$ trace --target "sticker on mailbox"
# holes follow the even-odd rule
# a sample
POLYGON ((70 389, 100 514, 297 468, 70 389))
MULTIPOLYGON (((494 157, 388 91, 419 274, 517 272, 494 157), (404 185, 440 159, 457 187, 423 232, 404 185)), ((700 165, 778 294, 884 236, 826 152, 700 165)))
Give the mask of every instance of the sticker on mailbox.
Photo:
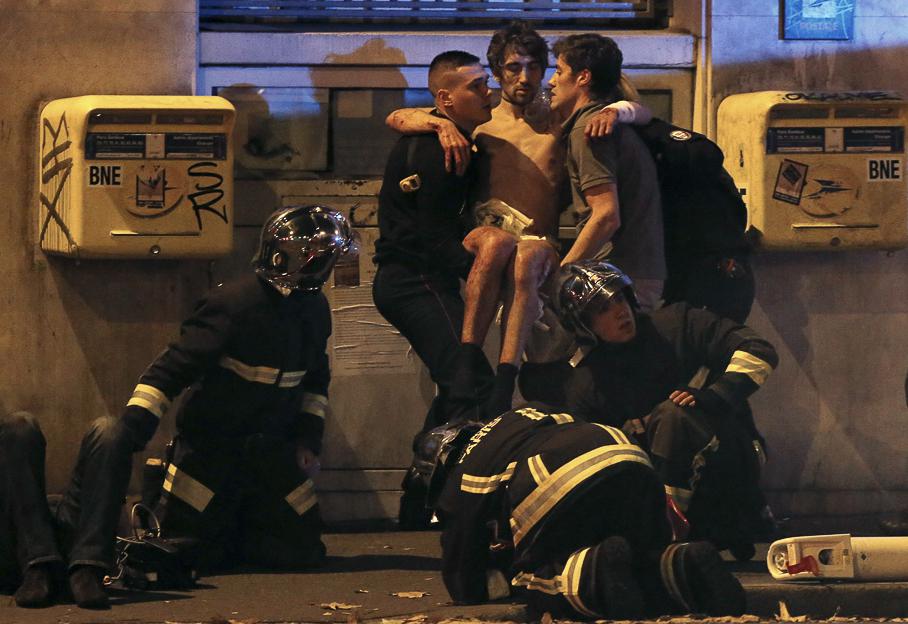
POLYGON ((802 194, 807 177, 808 165, 787 159, 783 159, 780 165, 773 195, 774 199, 796 205, 800 204, 802 194))

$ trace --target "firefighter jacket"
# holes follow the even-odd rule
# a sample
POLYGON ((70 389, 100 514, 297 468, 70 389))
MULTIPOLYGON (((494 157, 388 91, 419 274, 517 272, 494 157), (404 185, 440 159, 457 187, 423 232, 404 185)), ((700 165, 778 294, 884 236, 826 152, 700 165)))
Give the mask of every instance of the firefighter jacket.
POLYGON ((555 413, 545 404, 531 403, 495 418, 473 435, 466 446, 461 459, 448 476, 437 505, 444 523, 442 539, 442 565, 444 582, 452 598, 457 602, 474 603, 504 596, 490 589, 505 570, 520 577, 522 570, 530 573, 553 558, 552 549, 537 545, 551 523, 579 502, 586 492, 609 477, 625 471, 644 471, 657 484, 649 459, 643 450, 630 442, 620 430, 607 426, 578 422, 568 413, 555 413))
POLYGON ((695 387, 697 405, 713 415, 742 411, 747 398, 761 386, 779 361, 771 344, 748 327, 720 317, 706 310, 692 308, 685 303, 676 303, 648 314, 636 312, 637 334, 630 342, 622 344, 599 344, 586 354, 577 366, 568 384, 567 403, 571 414, 585 420, 621 427, 629 420, 645 417, 660 403, 668 399, 673 390, 695 387))
POLYGON ((173 400, 185 389, 189 390, 177 415, 177 430, 198 445, 211 438, 240 436, 268 432, 295 439, 316 453, 320 452, 330 375, 326 349, 331 330, 330 310, 322 292, 293 292, 287 297, 252 273, 233 282, 217 286, 197 306, 194 313, 181 326, 180 336, 143 373, 122 417, 134 434, 137 447, 144 447, 173 400))

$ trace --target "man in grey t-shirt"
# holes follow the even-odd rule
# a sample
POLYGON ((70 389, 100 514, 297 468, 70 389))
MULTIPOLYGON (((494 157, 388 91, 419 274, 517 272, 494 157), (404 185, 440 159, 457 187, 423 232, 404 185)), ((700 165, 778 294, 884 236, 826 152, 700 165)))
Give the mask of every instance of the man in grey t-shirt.
POLYGON ((610 101, 620 78, 622 54, 612 39, 594 34, 570 35, 557 42, 553 50, 557 58, 555 73, 550 82, 552 89, 552 107, 566 118, 562 133, 567 143, 567 167, 572 189, 574 211, 578 219, 578 237, 562 261, 562 265, 584 259, 607 259, 629 274, 637 286, 638 301, 644 309, 652 309, 659 299, 666 274, 661 207, 656 169, 648 150, 632 129, 620 127, 610 136, 594 142, 588 141, 583 133, 587 120, 610 101))

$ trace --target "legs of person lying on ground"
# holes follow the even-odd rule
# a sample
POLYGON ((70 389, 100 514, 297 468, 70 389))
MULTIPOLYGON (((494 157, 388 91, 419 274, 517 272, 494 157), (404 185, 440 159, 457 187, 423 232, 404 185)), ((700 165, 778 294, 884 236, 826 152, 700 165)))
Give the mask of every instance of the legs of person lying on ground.
POLYGON ((83 438, 72 478, 55 513, 55 519, 63 534, 63 548, 68 553, 69 566, 85 565, 108 568, 113 564, 116 532, 131 473, 134 443, 127 430, 119 419, 106 417, 94 421, 83 438))
POLYGON ((16 604, 25 607, 40 607, 49 604, 54 590, 52 583, 53 567, 61 565, 61 559, 56 542, 46 499, 44 470, 45 460, 45 440, 36 419, 28 413, 18 412, 0 418, 0 583, 18 588, 15 595, 16 604))
POLYGON ((132 437, 119 419, 106 417, 95 420, 83 438, 75 468, 69 485, 55 512, 56 524, 61 535, 63 550, 68 553, 69 583, 75 601, 82 608, 108 608, 108 598, 103 586, 103 576, 113 568, 117 524, 130 479, 134 446, 132 437))
POLYGON ((472 230, 464 239, 463 245, 475 258, 464 289, 465 299, 464 319, 461 339, 463 343, 482 346, 491 324, 497 311, 506 269, 517 246, 517 241, 514 236, 492 226, 481 226, 472 230))

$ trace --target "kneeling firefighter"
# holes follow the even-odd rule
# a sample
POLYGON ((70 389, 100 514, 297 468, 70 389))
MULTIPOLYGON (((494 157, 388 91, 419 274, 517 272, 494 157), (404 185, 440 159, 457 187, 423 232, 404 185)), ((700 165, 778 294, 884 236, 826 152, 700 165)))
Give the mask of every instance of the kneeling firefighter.
POLYGON ((444 583, 455 602, 474 603, 503 598, 513 592, 522 594, 533 611, 560 617, 627 619, 671 613, 696 612, 717 615, 737 615, 744 611, 744 593, 738 581, 727 571, 713 546, 706 542, 671 544, 663 490, 646 453, 617 428, 582 422, 539 403, 530 403, 483 423, 450 423, 427 433, 420 442, 414 469, 425 479, 430 503, 442 520, 442 563, 444 583))
POLYGON ((326 348, 331 329, 330 308, 321 290, 339 257, 355 248, 353 231, 339 212, 320 206, 291 206, 274 212, 263 226, 253 272, 213 289, 181 327, 180 336, 143 373, 122 417, 136 433, 137 445, 145 446, 174 397, 190 387, 177 417, 177 433, 156 511, 163 538, 194 537, 200 540, 198 569, 209 572, 243 562, 293 569, 320 563, 326 551, 320 537, 322 526, 311 475, 318 469, 330 376, 326 348))
POLYGON ((631 279, 617 267, 604 261, 585 261, 562 268, 556 306, 563 324, 574 332, 581 347, 571 362, 574 367, 564 392, 569 411, 579 418, 625 429, 626 433, 639 435, 670 498, 669 503, 688 515, 692 539, 708 539, 721 548, 729 548, 736 557, 749 559, 753 554, 753 542, 768 537, 774 523, 759 486, 760 469, 765 460, 763 440, 756 428, 746 402, 776 366, 779 359, 772 345, 750 328, 685 303, 675 303, 648 314, 637 310, 631 279))

